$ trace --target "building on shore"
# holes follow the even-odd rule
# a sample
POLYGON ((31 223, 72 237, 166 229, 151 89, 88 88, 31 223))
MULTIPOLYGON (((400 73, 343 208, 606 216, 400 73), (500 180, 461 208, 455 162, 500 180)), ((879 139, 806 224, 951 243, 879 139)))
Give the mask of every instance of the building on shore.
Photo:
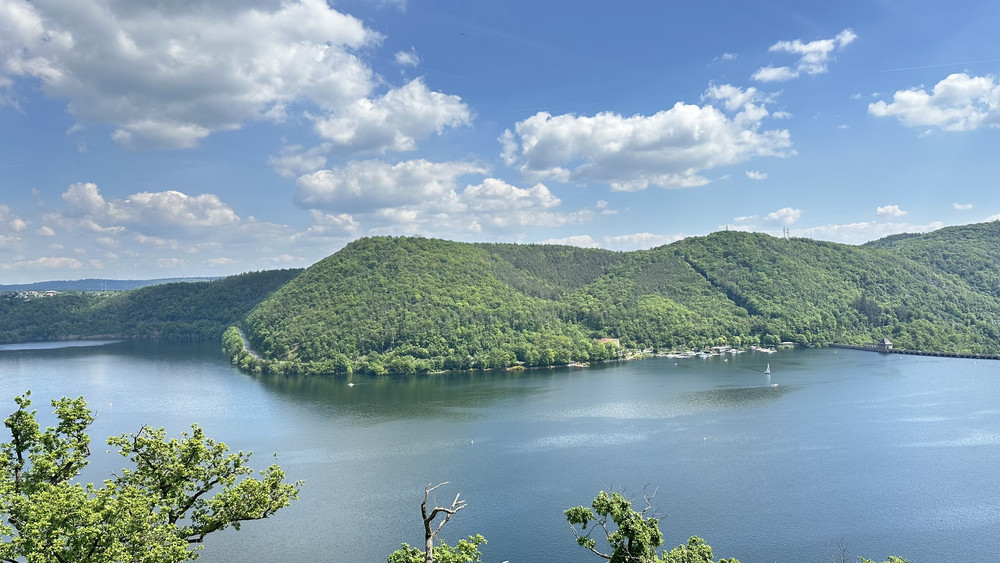
POLYGON ((868 343, 864 345, 864 348, 882 352, 889 352, 893 350, 893 344, 888 338, 883 338, 881 341, 873 343, 868 343))

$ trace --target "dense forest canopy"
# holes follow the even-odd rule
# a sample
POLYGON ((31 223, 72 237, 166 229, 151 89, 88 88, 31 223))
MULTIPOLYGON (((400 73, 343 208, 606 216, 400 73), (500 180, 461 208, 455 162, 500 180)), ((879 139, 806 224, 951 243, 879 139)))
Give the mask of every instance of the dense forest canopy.
POLYGON ((800 345, 859 344, 889 338, 900 348, 969 353, 1000 353, 1000 222, 949 228, 921 235, 897 235, 860 246, 742 232, 718 232, 643 251, 621 252, 553 245, 462 243, 414 237, 376 237, 360 239, 305 270, 257 272, 210 282, 162 285, 121 293, 70 293, 43 299, 0 298, 0 342, 106 335, 129 337, 220 338, 235 362, 245 369, 276 373, 412 373, 435 370, 525 367, 611 359, 631 350, 665 350, 726 345, 775 345, 786 340, 800 345))
POLYGON ((274 270, 247 273, 207 282, 178 282, 144 287, 130 291, 64 292, 51 297, 28 297, 22 292, 0 293, 0 343, 103 337, 120 338, 218 339, 227 327, 239 322, 258 303, 302 270, 274 270))

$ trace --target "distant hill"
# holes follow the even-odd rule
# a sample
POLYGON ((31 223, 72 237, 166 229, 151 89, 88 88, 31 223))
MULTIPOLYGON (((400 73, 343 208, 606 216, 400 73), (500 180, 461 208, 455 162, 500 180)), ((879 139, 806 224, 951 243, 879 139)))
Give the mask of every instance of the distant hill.
POLYGON ((0 292, 20 291, 127 291, 153 285, 161 285, 169 283, 190 282, 204 282, 219 279, 218 277, 186 277, 184 278, 167 278, 144 280, 89 279, 71 280, 60 280, 37 282, 25 284, 0 284, 0 292))
POLYGON ((311 267, 258 305, 241 325, 261 360, 256 362, 230 341, 245 366, 263 370, 325 373, 358 369, 375 373, 441 369, 546 365, 606 358, 617 353, 608 338, 630 348, 664 349, 718 345, 775 345, 784 340, 811 346, 837 342, 860 344, 887 337, 904 348, 980 353, 1000 351, 1000 302, 996 293, 997 262, 983 252, 996 250, 997 225, 991 223, 958 230, 895 238, 894 244, 854 246, 803 239, 781 239, 758 233, 722 232, 691 238, 651 250, 624 253, 548 245, 469 244, 429 239, 376 237, 357 241, 311 267))
POLYGON ((1000 296, 1000 220, 984 223, 943 228, 926 234, 892 236, 867 243, 867 247, 889 250, 894 253, 928 265, 940 271, 957 275, 977 289, 996 297, 1000 296))
POLYGON ((305 270, 258 272, 211 281, 161 284, 118 293, 67 291, 56 296, 25 300, 12 292, 0 299, 0 342, 115 335, 127 338, 218 339, 243 369, 275 373, 413 373, 437 370, 544 366, 616 358, 627 349, 673 350, 724 345, 771 346, 788 341, 804 346, 823 346, 833 342, 859 344, 890 338, 897 347, 963 353, 1000 353, 1000 222, 952 227, 921 235, 898 235, 859 246, 741 232, 720 232, 642 251, 622 252, 554 245, 479 244, 410 237, 376 237, 357 240, 305 270), (254 353, 244 347, 241 329, 254 353))
POLYGON ((239 322, 258 303, 302 270, 274 270, 242 274, 212 281, 164 283, 118 293, 70 291, 51 297, 25 299, 12 293, 0 299, 0 343, 54 340, 95 337, 188 339, 219 339, 226 327, 239 322))

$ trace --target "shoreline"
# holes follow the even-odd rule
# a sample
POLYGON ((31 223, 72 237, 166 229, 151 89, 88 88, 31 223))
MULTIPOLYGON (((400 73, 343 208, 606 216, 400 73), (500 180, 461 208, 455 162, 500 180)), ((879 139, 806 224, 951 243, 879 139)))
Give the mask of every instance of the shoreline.
POLYGON ((879 349, 861 346, 842 344, 834 344, 832 343, 827 346, 833 348, 848 349, 887 354, 917 355, 922 356, 929 356, 953 358, 974 359, 1000 360, 1000 354, 984 354, 962 353, 942 352, 918 350, 898 349, 893 348, 889 349, 879 349))

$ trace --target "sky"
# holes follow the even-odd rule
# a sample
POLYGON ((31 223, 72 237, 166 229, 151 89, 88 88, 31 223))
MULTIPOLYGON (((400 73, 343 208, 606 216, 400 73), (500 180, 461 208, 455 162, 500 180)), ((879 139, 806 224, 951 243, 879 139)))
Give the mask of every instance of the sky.
POLYGON ((988 1, 627 0, 623 2, 508 0, 284 0, 0 0, 0 284, 83 278, 140 279, 228 274, 312 265, 360 236, 409 235, 473 242, 554 243, 628 251, 729 229, 858 244, 892 234, 1000 219, 1000 33, 1000 3, 988 1))

